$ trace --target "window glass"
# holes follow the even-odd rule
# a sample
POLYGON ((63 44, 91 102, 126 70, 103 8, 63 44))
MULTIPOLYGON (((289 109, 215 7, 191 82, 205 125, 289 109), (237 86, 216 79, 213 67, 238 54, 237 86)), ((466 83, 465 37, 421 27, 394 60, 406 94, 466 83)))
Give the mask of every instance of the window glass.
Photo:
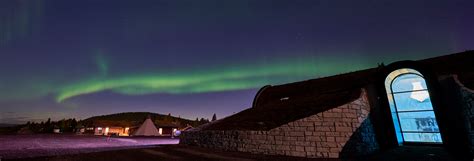
POLYGON ((392 93, 402 92, 409 91, 413 91, 414 89, 419 90, 427 89, 425 80, 423 78, 416 74, 402 74, 394 79, 392 83, 392 93))
POLYGON ((422 112, 404 112, 398 113, 400 121, 401 129, 402 127, 403 132, 439 132, 439 130, 433 111, 426 111, 422 112))
POLYGON ((398 112, 402 111, 406 111, 427 110, 431 110, 433 109, 429 95, 427 91, 415 91, 417 92, 412 92, 400 93, 392 94, 395 99, 396 107, 398 112), (426 94, 426 96, 418 97, 418 96, 426 94), (428 96, 427 97, 427 98, 424 97, 428 96))
POLYGON ((429 142, 438 143, 442 143, 442 141, 440 133, 403 133, 404 140, 407 142, 429 142))
POLYGON ((394 123, 397 139, 399 143, 406 142, 442 143, 442 141, 438 126, 433 109, 428 89, 425 80, 419 72, 411 69, 401 69, 390 73, 385 82, 390 109, 392 113, 392 119, 394 123))

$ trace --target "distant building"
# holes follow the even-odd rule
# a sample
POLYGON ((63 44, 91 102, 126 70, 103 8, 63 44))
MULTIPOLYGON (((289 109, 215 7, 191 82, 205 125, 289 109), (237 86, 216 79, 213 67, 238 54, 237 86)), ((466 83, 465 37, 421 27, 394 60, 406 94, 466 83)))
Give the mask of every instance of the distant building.
POLYGON ((103 126, 99 126, 95 127, 88 127, 89 130, 86 131, 92 131, 91 129, 93 129, 93 133, 95 135, 104 135, 121 136, 129 136, 129 127, 125 127, 103 126))
POLYGON ((175 133, 178 129, 179 127, 180 126, 175 123, 158 123, 157 125, 158 131, 159 129, 160 136, 175 136, 175 133))
POLYGON ((60 129, 58 128, 54 128, 53 131, 53 133, 61 133, 60 129))
POLYGON ((282 155, 315 158, 336 158, 359 157, 408 145, 427 146, 443 146, 458 157, 472 159, 474 150, 474 50, 460 53, 416 61, 402 61, 393 63, 387 66, 379 65, 378 67, 334 76, 275 86, 265 86, 255 95, 253 107, 228 117, 188 131, 182 132, 180 138, 180 144, 192 145, 231 151, 238 151, 274 155, 282 155))
POLYGON ((86 126, 82 126, 77 129, 76 128, 77 134, 79 134, 100 135, 125 136, 129 136, 130 134, 131 129, 134 128, 133 126, 119 122, 113 122, 109 121, 105 122, 97 121, 90 125, 86 126))
MULTIPOLYGON (((88 126, 80 127, 76 130, 78 135, 79 134, 104 135, 123 136, 176 136, 175 133, 180 129, 178 123, 171 123, 159 122, 156 127, 151 118, 147 118, 140 126, 132 126, 128 125, 126 126, 121 123, 113 122, 109 121, 105 122, 96 122, 88 126)), ((188 126, 183 129, 183 131, 192 127, 188 126)))
POLYGON ((53 128, 53 133, 61 133, 61 128, 55 125, 53 128))

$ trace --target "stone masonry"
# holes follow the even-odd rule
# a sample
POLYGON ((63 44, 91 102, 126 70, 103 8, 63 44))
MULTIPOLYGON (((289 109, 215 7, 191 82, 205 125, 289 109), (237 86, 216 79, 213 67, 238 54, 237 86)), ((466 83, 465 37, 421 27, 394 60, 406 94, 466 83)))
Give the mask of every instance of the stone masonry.
POLYGON ((351 139, 357 139, 350 141, 354 143, 364 145, 364 148, 352 149, 347 150, 353 152, 359 150, 365 150, 360 153, 370 153, 378 149, 373 129, 368 116, 370 109, 365 90, 362 90, 361 96, 357 99, 344 105, 304 118, 283 125, 268 131, 247 131, 227 130, 223 131, 213 130, 189 131, 183 132, 180 138, 180 144, 192 145, 210 148, 220 149, 230 151, 236 151, 256 153, 260 154, 293 156, 315 158, 340 158, 343 148, 347 151, 346 143, 351 139), (359 133, 358 137, 351 137, 360 127, 364 121, 369 123, 364 123, 364 133, 359 133))
POLYGON ((466 124, 466 129, 468 129, 469 137, 470 138, 471 152, 474 153, 474 90, 470 89, 466 87, 460 82, 456 76, 453 77, 455 81, 459 86, 462 99, 463 111, 464 117, 464 121, 466 124))

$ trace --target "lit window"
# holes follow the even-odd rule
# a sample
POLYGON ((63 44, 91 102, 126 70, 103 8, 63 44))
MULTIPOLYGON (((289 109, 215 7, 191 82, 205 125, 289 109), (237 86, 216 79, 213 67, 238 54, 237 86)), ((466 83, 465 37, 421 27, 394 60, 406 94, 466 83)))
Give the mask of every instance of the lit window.
POLYGON ((441 137, 431 101, 425 80, 421 74, 417 71, 412 69, 401 69, 390 73, 385 82, 390 107, 392 114, 392 118, 395 126, 395 130, 397 134, 397 138, 400 144, 406 142, 442 143, 441 137))

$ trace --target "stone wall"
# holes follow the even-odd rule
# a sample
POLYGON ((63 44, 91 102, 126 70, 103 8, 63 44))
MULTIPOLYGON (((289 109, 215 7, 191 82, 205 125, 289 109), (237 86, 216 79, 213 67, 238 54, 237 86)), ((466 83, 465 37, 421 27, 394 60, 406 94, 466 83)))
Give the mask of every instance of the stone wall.
POLYGON ((466 124, 469 134, 469 136, 471 144, 471 153, 474 153, 474 93, 470 92, 466 90, 461 90, 461 92, 463 96, 463 104, 465 105, 464 109, 465 119, 466 124))
POLYGON ((466 125, 466 128, 468 131, 470 141, 471 149, 471 153, 474 154, 474 90, 472 90, 466 87, 458 80, 456 76, 454 76, 454 79, 459 86, 462 99, 462 103, 463 107, 464 121, 466 125))
POLYGON ((352 102, 309 117, 294 121, 268 131, 238 131, 234 130, 220 131, 214 130, 192 131, 183 132, 180 137, 180 144, 193 145, 204 147, 233 151, 247 152, 272 155, 281 155, 316 158, 337 158, 345 156, 345 152, 352 154, 368 154, 376 151, 378 147, 372 125, 368 117, 370 109, 365 90, 361 90, 363 91, 360 98, 352 102))

